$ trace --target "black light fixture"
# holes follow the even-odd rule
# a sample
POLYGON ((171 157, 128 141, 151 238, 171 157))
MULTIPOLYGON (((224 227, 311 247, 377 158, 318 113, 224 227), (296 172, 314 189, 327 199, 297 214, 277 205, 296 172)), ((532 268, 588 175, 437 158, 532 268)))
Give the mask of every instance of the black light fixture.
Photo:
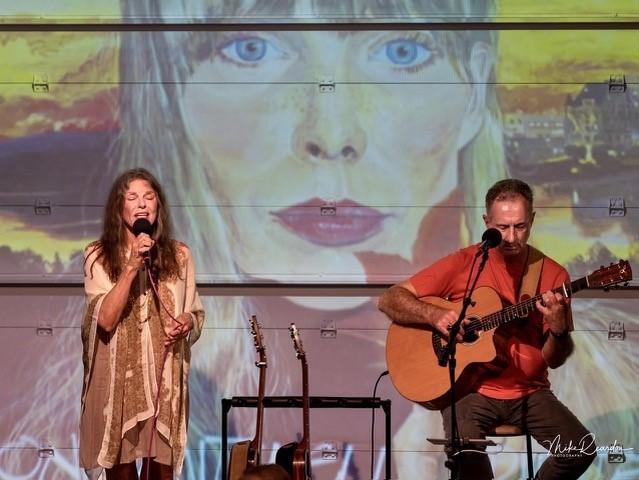
POLYGON ((608 212, 610 217, 624 217, 626 214, 626 206, 624 197, 609 197, 609 203, 608 212))
POLYGON ((34 211, 35 215, 51 215, 51 203, 49 199, 37 198, 34 204, 34 211))
POLYGON ((49 86, 48 75, 45 73, 34 73, 32 83, 32 91, 35 93, 49 93, 49 86))
POLYGON ((611 74, 608 83, 609 93, 624 93, 627 88, 627 84, 626 79, 624 74, 611 74))

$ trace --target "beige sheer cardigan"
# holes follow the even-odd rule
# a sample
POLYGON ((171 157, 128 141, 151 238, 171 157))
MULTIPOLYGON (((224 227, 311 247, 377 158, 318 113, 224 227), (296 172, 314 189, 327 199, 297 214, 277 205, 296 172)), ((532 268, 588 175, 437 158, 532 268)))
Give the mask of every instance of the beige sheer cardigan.
POLYGON ((109 334, 96 325, 103 298, 114 286, 99 261, 94 261, 97 255, 96 242, 88 246, 85 252, 85 278, 86 310, 81 330, 83 346, 84 381, 82 393, 80 425, 80 463, 90 478, 96 478, 103 469, 121 463, 128 463, 149 454, 151 435, 153 436, 151 455, 156 461, 173 466, 175 474, 179 475, 183 465, 188 416, 188 378, 191 345, 200 337, 204 318, 203 307, 196 289, 194 268, 191 253, 186 245, 176 242, 180 273, 179 278, 159 282, 158 289, 163 304, 175 317, 184 312, 192 313, 193 328, 188 337, 177 342, 168 350, 163 368, 165 330, 170 330, 174 322, 157 302, 145 272, 141 270, 129 293, 129 297, 121 319, 114 331, 109 334), (156 433, 152 428, 159 382, 161 388, 156 433))

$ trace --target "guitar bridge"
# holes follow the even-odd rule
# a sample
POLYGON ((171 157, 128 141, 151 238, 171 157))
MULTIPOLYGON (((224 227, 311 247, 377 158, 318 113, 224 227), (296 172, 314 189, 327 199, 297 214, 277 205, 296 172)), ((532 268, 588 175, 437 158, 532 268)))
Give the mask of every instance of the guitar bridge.
POLYGON ((447 365, 447 361, 445 353, 445 349, 442 344, 441 337, 437 332, 432 335, 432 346, 435 353, 437 357, 439 366, 444 367, 447 365))

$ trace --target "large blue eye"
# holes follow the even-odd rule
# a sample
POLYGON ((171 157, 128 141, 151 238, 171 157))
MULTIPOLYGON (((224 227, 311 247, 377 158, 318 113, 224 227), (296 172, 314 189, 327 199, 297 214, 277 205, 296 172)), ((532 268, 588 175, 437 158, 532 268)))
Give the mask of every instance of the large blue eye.
POLYGON ((387 42, 369 56, 376 61, 389 62, 395 65, 404 66, 409 66, 422 64, 429 60, 432 55, 432 51, 427 46, 420 42, 410 39, 398 39, 387 42))
POLYGON ((238 38, 229 42, 220 49, 221 53, 228 58, 239 63, 250 64, 265 60, 277 58, 284 58, 285 54, 270 42, 262 38, 255 36, 238 38))
POLYGON ((264 57, 267 49, 267 45, 265 40, 255 37, 235 41, 235 52, 241 60, 252 62, 260 60, 264 57))

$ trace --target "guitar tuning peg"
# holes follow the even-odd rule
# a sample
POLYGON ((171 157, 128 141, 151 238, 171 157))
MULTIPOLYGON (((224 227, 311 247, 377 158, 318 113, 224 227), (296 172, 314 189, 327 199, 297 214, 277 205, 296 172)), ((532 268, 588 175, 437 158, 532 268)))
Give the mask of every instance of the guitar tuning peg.
POLYGON ((600 269, 603 269, 606 268, 602 265, 601 264, 600 269))

